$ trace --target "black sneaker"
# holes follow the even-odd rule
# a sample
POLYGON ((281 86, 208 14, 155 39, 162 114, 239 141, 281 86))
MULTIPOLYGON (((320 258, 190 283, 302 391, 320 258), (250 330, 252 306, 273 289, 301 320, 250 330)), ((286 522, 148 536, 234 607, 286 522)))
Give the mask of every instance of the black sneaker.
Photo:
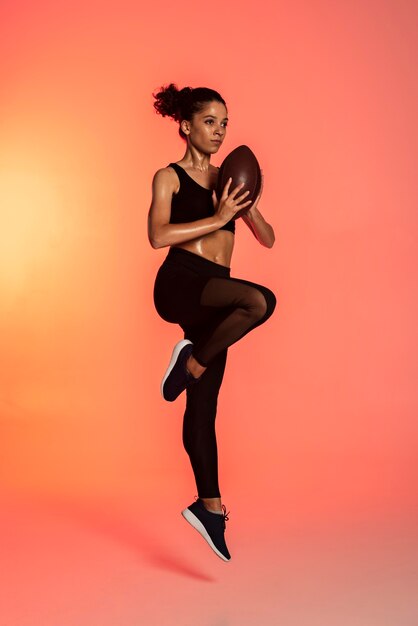
POLYGON ((207 509, 199 497, 195 502, 181 512, 183 516, 203 537, 218 556, 225 561, 229 561, 231 557, 225 542, 224 534, 226 526, 225 522, 229 519, 226 511, 226 507, 222 504, 223 513, 221 514, 212 512, 207 509))
POLYGON ((197 382, 200 378, 194 378, 188 371, 186 367, 186 363, 193 349, 193 345, 190 340, 184 339, 177 343, 174 348, 169 365, 161 384, 161 392, 165 400, 170 401, 174 401, 187 386, 189 383, 197 382))

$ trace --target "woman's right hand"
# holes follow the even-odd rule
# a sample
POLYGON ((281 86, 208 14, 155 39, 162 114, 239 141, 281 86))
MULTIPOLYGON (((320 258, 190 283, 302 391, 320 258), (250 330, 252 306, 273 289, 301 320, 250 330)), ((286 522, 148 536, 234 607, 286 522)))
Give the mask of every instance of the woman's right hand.
POLYGON ((250 205, 252 201, 243 202, 243 201, 249 192, 248 190, 237 197, 237 193, 241 190, 245 183, 240 184, 228 195, 229 188, 233 178, 230 177, 224 187, 220 200, 218 201, 215 189, 213 192, 213 202, 215 209, 215 214, 219 216, 224 223, 226 223, 232 219, 237 212, 250 205))

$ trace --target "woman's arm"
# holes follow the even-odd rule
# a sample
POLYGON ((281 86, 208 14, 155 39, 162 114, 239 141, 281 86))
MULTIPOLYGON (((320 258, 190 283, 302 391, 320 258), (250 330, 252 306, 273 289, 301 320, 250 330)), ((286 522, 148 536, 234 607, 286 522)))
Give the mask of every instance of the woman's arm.
POLYGON ((186 242, 196 238, 201 237, 220 228, 224 223, 219 214, 216 214, 210 217, 186 223, 174 224, 169 223, 171 212, 171 204, 173 192, 175 188, 175 181, 170 171, 166 168, 162 168, 155 173, 152 184, 152 201, 148 216, 148 236, 150 243, 153 248, 160 248, 186 242))
POLYGON ((202 237, 217 230, 229 221, 237 211, 249 205, 250 201, 244 202, 247 191, 238 196, 237 195, 243 185, 239 185, 228 194, 231 178, 226 184, 219 202, 217 201, 215 190, 211 196, 214 203, 215 212, 213 216, 186 223, 174 224, 170 223, 172 196, 176 186, 176 182, 168 168, 161 168, 154 176, 152 186, 152 201, 148 216, 148 238, 153 248, 159 248, 178 244, 202 237))
POLYGON ((272 226, 266 222, 261 213, 257 207, 259 201, 263 190, 263 174, 260 191, 252 207, 247 210, 245 214, 242 215, 242 218, 259 242, 266 247, 271 248, 275 241, 275 235, 272 226))
POLYGON ((272 226, 266 222, 261 213, 255 205, 249 209, 242 217, 242 218, 259 242, 266 247, 271 248, 275 241, 275 235, 272 226))

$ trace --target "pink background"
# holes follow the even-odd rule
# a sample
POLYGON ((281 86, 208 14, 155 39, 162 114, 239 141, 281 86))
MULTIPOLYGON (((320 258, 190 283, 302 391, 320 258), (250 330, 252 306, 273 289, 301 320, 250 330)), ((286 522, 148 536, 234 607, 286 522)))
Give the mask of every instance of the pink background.
POLYGON ((148 3, 144 11, 137 2, 27 2, 4 0, 0 7, 0 392, 1 588, 6 592, 0 610, 2 625, 276 626, 395 626, 417 624, 417 404, 417 234, 418 218, 417 151, 417 4, 409 1, 294 2, 148 3), (154 114, 152 92, 167 83, 215 88, 226 100, 230 120, 225 144, 211 162, 217 166, 235 146, 245 143, 256 153, 266 178, 259 208, 275 229, 276 242, 271 251, 259 245, 241 220, 238 224, 232 275, 267 285, 277 294, 278 306, 272 320, 231 348, 217 418, 221 494, 230 514, 226 536, 233 560, 225 565, 179 515, 197 494, 192 471, 181 441, 184 395, 173 405, 163 402, 158 387, 180 330, 160 320, 152 303, 153 279, 168 249, 153 250, 147 241, 146 224, 153 172, 185 154, 175 123, 154 114))

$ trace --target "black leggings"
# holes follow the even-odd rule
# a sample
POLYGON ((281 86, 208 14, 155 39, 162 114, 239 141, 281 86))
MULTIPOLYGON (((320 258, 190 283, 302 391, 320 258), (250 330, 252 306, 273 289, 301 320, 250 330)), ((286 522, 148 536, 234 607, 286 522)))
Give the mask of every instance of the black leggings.
POLYGON ((192 353, 196 361, 207 368, 198 383, 187 387, 186 392, 187 397, 183 425, 183 443, 192 465, 199 497, 204 498, 220 497, 218 478, 218 465, 215 423, 218 393, 223 379, 228 347, 268 319, 275 309, 276 299, 272 291, 265 287, 252 282, 230 277, 230 268, 218 264, 183 249, 172 247, 158 272, 154 287, 154 301, 157 312, 165 321, 179 324, 184 332, 184 337, 191 340, 194 344, 192 353))

